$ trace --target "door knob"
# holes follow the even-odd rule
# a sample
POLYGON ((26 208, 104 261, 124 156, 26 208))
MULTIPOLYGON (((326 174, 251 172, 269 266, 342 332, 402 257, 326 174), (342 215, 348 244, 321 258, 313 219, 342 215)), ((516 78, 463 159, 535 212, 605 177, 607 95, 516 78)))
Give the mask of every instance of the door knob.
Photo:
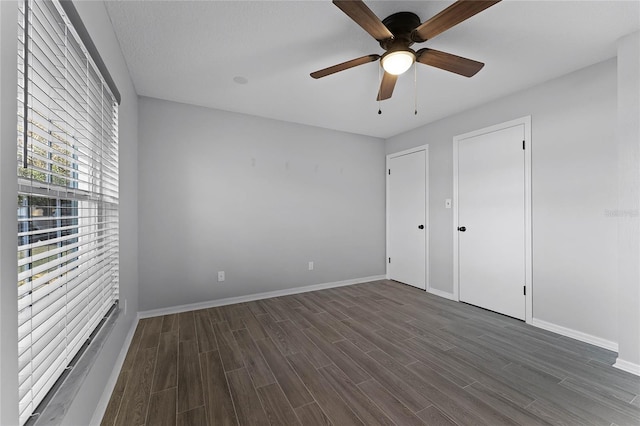
POLYGON ((420 230, 424 229, 424 225, 420 225, 419 224, 418 229, 422 229, 420 230))
POLYGON ((456 228, 459 230, 457 231, 464 232, 466 231, 466 227, 464 226, 456 228))

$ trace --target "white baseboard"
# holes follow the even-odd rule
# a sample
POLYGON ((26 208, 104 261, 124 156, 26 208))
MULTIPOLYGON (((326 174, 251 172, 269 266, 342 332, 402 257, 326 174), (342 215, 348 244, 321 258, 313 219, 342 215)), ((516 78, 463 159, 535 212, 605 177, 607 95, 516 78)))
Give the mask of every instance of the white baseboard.
POLYGON ((614 363, 614 367, 627 372, 635 375, 640 376, 640 365, 627 361, 623 360, 618 357, 615 364, 614 363))
POLYGON ((243 296, 233 297, 196 303, 144 311, 138 313, 138 318, 145 318, 178 313, 240 303, 283 296, 308 292, 363 283, 385 279, 385 275, 379 275, 336 282, 324 283, 306 286, 247 295, 243 296))
POLYGON ((121 350, 116 360, 112 371, 106 383, 102 394, 95 408, 90 424, 98 426, 101 422, 116 384, 119 375, 138 323, 140 317, 138 316, 134 321, 126 337, 121 350))
POLYGON ((454 294, 443 291, 438 289, 433 288, 429 288, 428 287, 427 292, 435 295, 441 297, 454 301, 458 301, 454 296, 454 294))
POLYGON ((581 341, 587 343, 606 349, 616 352, 618 351, 618 343, 614 342, 595 336, 582 332, 534 318, 532 319, 532 325, 555 333, 581 341))

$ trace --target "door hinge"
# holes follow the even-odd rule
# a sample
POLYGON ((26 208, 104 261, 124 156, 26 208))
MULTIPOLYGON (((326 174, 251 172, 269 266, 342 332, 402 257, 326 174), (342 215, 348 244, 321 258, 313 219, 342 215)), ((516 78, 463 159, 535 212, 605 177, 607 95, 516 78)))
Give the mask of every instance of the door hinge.
POLYGON ((523 140, 522 143, 522 149, 525 150, 525 140, 523 140))
POLYGON ((389 256, 388 261, 388 263, 391 263, 391 259, 389 256))
POLYGON ((390 169, 388 169, 388 173, 390 176, 391 172, 390 169))
POLYGON ((523 293, 526 297, 526 286, 523 286, 523 293))

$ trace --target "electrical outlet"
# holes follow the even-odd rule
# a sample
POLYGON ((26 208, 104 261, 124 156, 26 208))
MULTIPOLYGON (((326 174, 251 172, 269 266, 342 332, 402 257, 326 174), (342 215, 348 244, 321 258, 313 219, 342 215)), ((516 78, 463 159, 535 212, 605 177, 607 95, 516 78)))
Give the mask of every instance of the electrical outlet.
POLYGON ((308 264, 308 270, 310 271, 314 270, 314 263, 313 261, 309 261, 308 264))
POLYGON ((223 271, 218 271, 218 282, 222 282, 225 281, 225 272, 223 271))
POLYGON ((445 208, 450 209, 452 205, 452 200, 450 199, 445 199, 445 208))

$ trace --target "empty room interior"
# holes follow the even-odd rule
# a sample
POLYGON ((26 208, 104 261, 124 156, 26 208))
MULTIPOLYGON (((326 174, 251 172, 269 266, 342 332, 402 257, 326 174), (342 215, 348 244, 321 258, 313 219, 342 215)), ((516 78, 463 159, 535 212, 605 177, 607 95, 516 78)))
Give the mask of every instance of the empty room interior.
POLYGON ((2 0, 0 10, 0 425, 460 425, 640 425, 640 1, 156 1, 2 0))

